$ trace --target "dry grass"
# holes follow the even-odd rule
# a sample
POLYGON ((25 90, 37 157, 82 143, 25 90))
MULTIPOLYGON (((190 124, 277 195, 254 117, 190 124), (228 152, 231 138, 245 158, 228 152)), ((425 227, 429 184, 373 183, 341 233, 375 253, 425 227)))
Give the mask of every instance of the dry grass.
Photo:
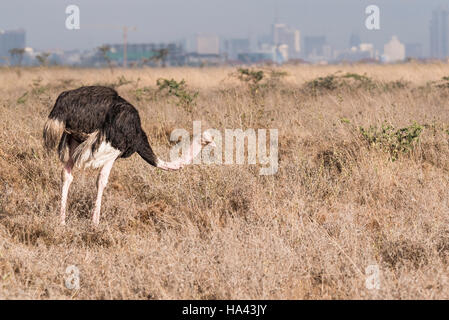
POLYGON ((59 68, 14 70, 0 68, 0 298, 101 299, 268 299, 449 298, 448 261, 449 247, 449 149, 447 128, 449 123, 449 90, 428 84, 449 74, 449 64, 388 66, 305 66, 284 68, 289 74, 278 84, 252 92, 230 75, 232 69, 166 69, 116 70, 112 76, 109 71, 59 68), (77 172, 69 196, 68 225, 59 227, 57 218, 60 194, 60 166, 55 155, 44 153, 41 140, 43 124, 58 94, 63 90, 89 84, 114 83, 122 75, 131 82, 118 88, 119 93, 139 109, 145 129, 154 148, 161 157, 168 158, 169 134, 174 127, 191 130, 192 120, 202 120, 204 128, 279 128, 280 167, 276 176, 258 176, 258 166, 248 165, 218 166, 190 166, 178 172, 162 172, 150 167, 136 155, 115 164, 105 196, 99 229, 92 228, 89 220, 95 194, 95 172, 77 172), (381 127, 384 120, 398 130, 416 123, 423 125, 420 137, 395 159, 386 147, 370 145, 358 128, 381 127), (370 76, 377 86, 369 89, 347 83, 335 90, 304 91, 306 81, 332 74, 339 70, 370 76), (199 91, 196 105, 189 110, 176 105, 175 101, 157 93, 155 85, 158 77, 184 79, 190 89, 199 91), (381 271, 381 286, 378 291, 365 288, 365 267, 378 264, 381 271), (80 268, 81 290, 69 290, 64 286, 65 270, 70 264, 80 268), (398 80, 406 86, 390 85, 398 80))

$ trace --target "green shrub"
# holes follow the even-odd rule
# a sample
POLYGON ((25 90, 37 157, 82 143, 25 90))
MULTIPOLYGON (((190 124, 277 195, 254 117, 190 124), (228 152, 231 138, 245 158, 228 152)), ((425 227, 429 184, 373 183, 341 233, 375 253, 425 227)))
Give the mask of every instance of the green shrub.
POLYGON ((188 91, 186 84, 184 79, 179 82, 173 79, 168 80, 168 79, 161 78, 157 80, 157 86, 160 92, 165 91, 168 96, 172 96, 177 98, 177 105, 183 107, 187 112, 191 112, 193 107, 196 103, 195 101, 199 93, 195 91, 196 92, 188 91))
POLYGON ((338 77, 334 75, 327 75, 329 76, 321 77, 307 82, 306 81, 305 88, 313 91, 313 92, 326 90, 324 91, 332 91, 340 87, 340 84, 338 80, 338 77))
POLYGON ((145 100, 146 98, 154 96, 155 93, 154 90, 148 87, 143 87, 141 88, 136 88, 134 92, 136 100, 139 101, 145 100))
POLYGON ((256 93, 259 88, 260 83, 264 78, 265 76, 264 71, 260 70, 255 70, 244 68, 239 68, 237 71, 237 78, 243 82, 247 83, 248 86, 252 94, 256 93))
POLYGON ((387 82, 383 84, 383 88, 385 91, 399 89, 404 89, 409 87, 410 83, 410 82, 402 80, 397 80, 393 81, 387 82))
POLYGON ((40 77, 37 78, 32 80, 33 82, 31 86, 32 88, 31 93, 36 96, 39 96, 47 91, 50 88, 46 85, 41 85, 43 79, 40 77))
POLYGON ((443 78, 439 81, 435 81, 434 83, 436 86, 436 87, 444 89, 447 88, 449 88, 449 76, 444 76, 446 77, 441 77, 443 78))
POLYGON ((264 89, 274 89, 278 87, 281 83, 281 79, 287 75, 287 72, 270 69, 266 71, 262 70, 243 68, 239 68, 236 73, 231 74, 247 85, 253 98, 264 89))
POLYGON ((324 77, 319 77, 305 83, 304 88, 306 92, 310 92, 313 94, 324 92, 347 89, 361 89, 370 91, 376 89, 390 90, 407 88, 409 86, 409 82, 403 80, 399 80, 383 83, 378 82, 369 77, 364 74, 362 75, 354 73, 346 73, 341 75, 339 71, 335 73, 324 77))
POLYGON ((391 124, 383 123, 381 127, 371 126, 367 129, 360 127, 360 132, 362 136, 369 144, 371 146, 377 147, 389 153, 393 162, 397 160, 400 154, 405 154, 409 152, 413 149, 416 142, 418 141, 424 127, 425 126, 420 125, 415 122, 415 123, 407 127, 396 129, 391 124))
POLYGON ((26 103, 26 102, 28 98, 28 92, 27 90, 24 94, 17 99, 17 104, 22 104, 26 103))
POLYGON ((304 86, 307 91, 311 91, 314 93, 325 91, 333 91, 338 89, 349 88, 354 88, 356 89, 361 88, 369 90, 373 89, 377 87, 376 83, 370 78, 365 75, 361 75, 354 73, 347 73, 340 75, 340 71, 335 73, 324 77, 320 77, 316 79, 306 82, 304 86))
POLYGON ((114 86, 112 87, 117 88, 121 86, 129 84, 133 82, 132 80, 127 80, 122 74, 119 78, 118 76, 117 82, 112 85, 114 86))

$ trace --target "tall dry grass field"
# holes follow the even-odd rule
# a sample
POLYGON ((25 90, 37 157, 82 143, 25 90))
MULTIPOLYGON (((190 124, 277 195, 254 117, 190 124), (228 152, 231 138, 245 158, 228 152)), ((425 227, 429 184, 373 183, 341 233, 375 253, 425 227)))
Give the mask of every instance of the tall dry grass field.
POLYGON ((386 66, 302 66, 265 70, 265 78, 256 84, 239 80, 231 68, 110 70, 56 68, 0 69, 0 298, 71 299, 370 299, 449 298, 449 87, 443 77, 449 75, 449 64, 405 64, 386 66), (259 176, 259 165, 193 165, 176 172, 164 172, 149 166, 137 155, 115 163, 105 195, 99 228, 91 227, 90 216, 95 197, 96 171, 76 171, 69 197, 67 226, 58 225, 61 168, 56 155, 44 152, 41 138, 43 125, 59 92, 91 84, 114 85, 119 93, 139 110, 144 128, 156 153, 166 160, 174 143, 168 139, 174 128, 192 129, 192 120, 202 120, 203 129, 248 128, 277 128, 279 132, 279 171, 273 176, 259 176), (185 80, 188 92, 200 92, 187 107, 155 86, 158 78, 185 80), (73 290, 66 288, 66 267, 75 265, 80 270, 80 288, 73 290), (380 288, 371 290, 366 285, 366 267, 377 264, 380 272, 380 288))

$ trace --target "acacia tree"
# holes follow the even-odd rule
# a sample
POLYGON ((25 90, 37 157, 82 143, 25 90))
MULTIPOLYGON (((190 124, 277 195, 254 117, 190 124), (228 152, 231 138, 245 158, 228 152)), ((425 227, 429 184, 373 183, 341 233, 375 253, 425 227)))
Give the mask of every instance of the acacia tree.
POLYGON ((152 57, 151 56, 151 60, 155 61, 156 63, 164 68, 166 67, 166 59, 169 53, 169 51, 167 48, 163 48, 161 49, 155 50, 156 54, 152 57))
POLYGON ((98 47, 98 51, 99 51, 102 57, 106 62, 111 72, 112 74, 113 72, 113 68, 111 59, 108 55, 108 52, 110 52, 110 46, 106 45, 105 45, 98 47))
POLYGON ((25 53, 25 49, 23 48, 12 48, 14 49, 10 49, 9 52, 12 58, 12 59, 17 61, 17 65, 20 67, 22 63, 24 54, 25 53))
POLYGON ((48 64, 48 58, 50 55, 50 53, 46 52, 45 52, 41 54, 36 56, 36 58, 42 67, 43 66, 47 66, 48 64))

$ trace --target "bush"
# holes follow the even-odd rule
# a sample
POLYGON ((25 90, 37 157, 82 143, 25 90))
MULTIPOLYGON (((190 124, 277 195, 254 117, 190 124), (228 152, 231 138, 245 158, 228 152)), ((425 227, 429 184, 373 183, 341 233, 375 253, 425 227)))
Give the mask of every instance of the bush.
POLYGON ((325 77, 320 77, 316 79, 306 82, 305 87, 305 88, 313 91, 313 92, 326 90, 327 91, 332 91, 336 89, 340 86, 335 75, 329 75, 325 77))
POLYGON ((449 76, 444 76, 446 77, 441 77, 443 78, 439 81, 436 81, 434 82, 436 86, 436 87, 444 89, 447 88, 449 88, 449 76))
POLYGON ((402 80, 398 80, 384 83, 380 83, 367 76, 365 74, 361 75, 356 73, 347 73, 340 75, 339 71, 335 73, 324 77, 320 77, 316 79, 306 82, 304 86, 305 90, 314 94, 321 92, 333 91, 347 88, 352 89, 362 89, 370 91, 376 89, 390 90, 407 88, 409 84, 408 82, 402 80))
POLYGON ((167 95, 170 96, 176 97, 178 101, 176 105, 183 107, 187 112, 191 112, 192 108, 195 104, 195 101, 199 93, 195 92, 188 91, 186 84, 184 79, 178 82, 173 79, 169 80, 167 79, 161 78, 157 80, 157 84, 159 91, 166 91, 167 95))
POLYGON ((268 71, 253 69, 243 68, 239 68, 236 73, 230 74, 236 77, 247 85, 253 98, 255 98, 257 94, 261 92, 262 89, 272 89, 277 88, 280 83, 282 78, 287 75, 287 72, 270 69, 268 71))
POLYGON ((424 126, 415 123, 407 127, 396 129, 391 125, 383 123, 381 127, 371 126, 367 129, 360 127, 360 131, 363 138, 368 142, 370 146, 374 146, 390 153, 392 161, 397 160, 400 154, 405 154, 412 150, 416 142, 418 141, 424 127, 424 126))
POLYGON ((377 87, 376 83, 370 78, 365 75, 361 75, 354 73, 347 73, 340 76, 338 71, 336 73, 323 77, 318 78, 305 83, 305 89, 314 93, 318 91, 332 91, 346 87, 351 88, 361 88, 369 90, 373 89, 377 87))

